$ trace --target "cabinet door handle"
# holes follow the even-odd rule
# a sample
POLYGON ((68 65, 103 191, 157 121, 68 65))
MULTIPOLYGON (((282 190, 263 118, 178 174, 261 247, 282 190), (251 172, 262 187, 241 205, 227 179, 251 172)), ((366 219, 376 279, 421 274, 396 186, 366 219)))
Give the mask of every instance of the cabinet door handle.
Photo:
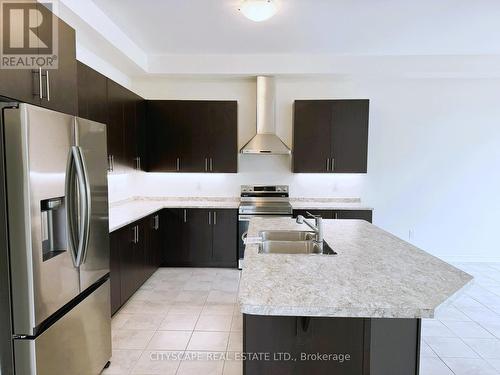
POLYGON ((211 225, 212 224, 211 221, 211 213, 209 210, 208 215, 208 224, 211 225))
MULTIPOLYGON (((33 95, 33 96, 37 96, 41 99, 43 99, 43 93, 42 74, 42 70, 40 66, 38 69, 38 71, 34 70, 32 71, 35 76, 38 75, 38 87, 39 91, 38 93, 34 92, 33 95)), ((34 78, 35 82, 34 83, 36 86, 36 78, 34 78)))
POLYGON ((111 168, 113 172, 114 170, 114 155, 111 155, 111 168))
POLYGON ((50 101, 50 85, 49 72, 50 71, 46 70, 46 80, 47 96, 47 101, 50 101))
POLYGON ((176 170, 179 171, 180 171, 180 158, 177 158, 176 161, 176 170))
POLYGON ((328 157, 326 160, 326 171, 329 171, 330 167, 330 160, 328 157))
POLYGON ((210 171, 213 171, 213 160, 214 159, 210 158, 210 171))
POLYGON ((208 170, 208 158, 205 158, 205 172, 209 171, 208 170))
POLYGON ((217 212, 215 210, 213 213, 213 221, 215 226, 217 223, 217 214, 216 216, 217 212))
POLYGON ((188 210, 184 209, 184 223, 187 223, 187 211, 188 210))
POLYGON ((139 170, 141 169, 141 159, 140 157, 136 157, 135 159, 136 163, 136 169, 139 170))
POLYGON ((335 159, 333 158, 331 158, 330 167, 331 165, 331 172, 334 172, 334 167, 335 163, 334 165, 335 159))
POLYGON ((42 74, 42 70, 40 66, 39 68, 39 95, 40 99, 43 99, 43 89, 42 74))
POLYGON ((112 162, 112 155, 108 155, 108 171, 111 172, 113 171, 112 162))
POLYGON ((155 215, 153 218, 153 228, 154 230, 158 230, 159 228, 159 215, 155 215))
POLYGON ((138 226, 135 226, 132 228, 133 232, 133 243, 137 244, 138 242, 138 226))

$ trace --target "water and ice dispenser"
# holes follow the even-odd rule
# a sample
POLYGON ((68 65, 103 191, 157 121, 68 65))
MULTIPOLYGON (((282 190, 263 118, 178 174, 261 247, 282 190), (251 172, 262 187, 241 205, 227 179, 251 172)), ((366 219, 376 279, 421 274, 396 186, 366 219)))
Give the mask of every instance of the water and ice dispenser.
POLYGON ((41 214, 43 261, 46 261, 66 251, 67 249, 67 231, 65 205, 65 201, 64 197, 58 197, 41 201, 41 214))

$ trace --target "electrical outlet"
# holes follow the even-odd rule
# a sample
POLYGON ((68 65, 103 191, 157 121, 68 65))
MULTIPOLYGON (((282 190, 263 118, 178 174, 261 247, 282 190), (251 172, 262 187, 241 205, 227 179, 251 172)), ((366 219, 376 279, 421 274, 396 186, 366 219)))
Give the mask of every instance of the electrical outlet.
POLYGON ((414 231, 413 229, 409 229, 408 232, 408 239, 411 240, 414 238, 414 231))

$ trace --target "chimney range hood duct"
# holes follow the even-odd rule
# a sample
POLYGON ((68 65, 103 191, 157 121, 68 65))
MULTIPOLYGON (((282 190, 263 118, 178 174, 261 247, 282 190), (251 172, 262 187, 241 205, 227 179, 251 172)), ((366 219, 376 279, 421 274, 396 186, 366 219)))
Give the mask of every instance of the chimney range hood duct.
POLYGON ((291 152, 284 142, 276 135, 275 112, 275 82, 274 77, 264 76, 257 76, 257 134, 239 151, 243 154, 281 155, 289 155, 291 152))

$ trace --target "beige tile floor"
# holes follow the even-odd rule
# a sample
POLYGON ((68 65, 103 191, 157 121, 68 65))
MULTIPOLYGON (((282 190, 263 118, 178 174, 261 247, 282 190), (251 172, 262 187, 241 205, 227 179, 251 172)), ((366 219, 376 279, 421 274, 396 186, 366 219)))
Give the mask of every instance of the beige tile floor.
POLYGON ((233 375, 242 374, 241 362, 235 359, 235 353, 242 351, 242 316, 236 303, 240 274, 238 270, 224 269, 175 268, 160 268, 112 318, 113 355, 110 367, 102 374, 185 375, 233 375))
POLYGON ((435 319, 423 319, 422 327, 421 375, 500 375, 500 263, 457 263, 456 266, 471 274, 475 277, 474 284, 465 290, 460 297, 447 306, 442 307, 436 312, 435 319))
MULTIPOLYGON (((112 365, 103 374, 185 375, 190 374, 234 375, 242 373, 241 361, 233 360, 236 353, 242 351, 242 317, 236 302, 240 271, 226 269, 170 268, 160 268, 112 319, 113 343, 112 365)), ((437 311, 435 319, 423 320, 421 363, 421 375, 500 375, 500 263, 462 263, 456 265, 475 276, 475 284, 464 292, 457 300, 437 311)))

